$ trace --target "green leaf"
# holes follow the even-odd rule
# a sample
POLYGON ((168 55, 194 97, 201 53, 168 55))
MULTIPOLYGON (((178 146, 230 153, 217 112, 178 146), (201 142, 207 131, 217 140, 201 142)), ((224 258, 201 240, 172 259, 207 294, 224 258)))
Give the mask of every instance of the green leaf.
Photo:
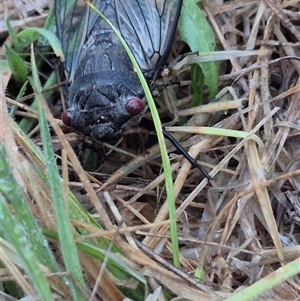
POLYGON ((32 28, 27 28, 18 33, 17 37, 20 43, 22 49, 25 49, 23 48, 27 47, 34 42, 40 37, 40 33, 35 30, 32 30, 32 28))
POLYGON ((26 81, 27 77, 27 67, 25 63, 21 57, 15 52, 5 44, 4 44, 6 52, 6 56, 7 60, 14 78, 15 79, 17 83, 23 84, 26 81))
POLYGON ((11 38, 13 42, 14 48, 15 46, 16 51, 20 53, 21 51, 21 47, 18 40, 17 36, 13 29, 13 28, 10 23, 9 18, 10 20, 11 15, 9 15, 6 21, 6 23, 8 30, 9 35, 11 38))
POLYGON ((204 80, 202 71, 199 65, 197 64, 192 64, 191 67, 191 75, 192 79, 193 79, 191 84, 192 86, 193 95, 192 96, 191 107, 193 107, 201 105, 203 101, 203 92, 204 80))
MULTIPOLYGON (((179 30, 181 37, 189 46, 192 52, 207 52, 214 51, 216 47, 215 44, 215 37, 213 32, 209 24, 206 19, 204 12, 200 9, 197 3, 197 0, 184 0, 179 25, 179 30)), ((218 62, 200 62, 199 65, 204 75, 205 83, 208 87, 210 92, 210 96, 211 100, 217 93, 218 83, 219 74, 218 76, 218 62)))
POLYGON ((59 41, 57 37, 54 33, 49 30, 42 28, 37 28, 33 27, 31 28, 27 28, 20 32, 17 36, 20 42, 21 42, 22 48, 26 47, 33 43, 35 41, 41 36, 45 37, 49 42, 53 50, 57 56, 61 58, 62 62, 64 59, 64 57, 62 49, 59 41))

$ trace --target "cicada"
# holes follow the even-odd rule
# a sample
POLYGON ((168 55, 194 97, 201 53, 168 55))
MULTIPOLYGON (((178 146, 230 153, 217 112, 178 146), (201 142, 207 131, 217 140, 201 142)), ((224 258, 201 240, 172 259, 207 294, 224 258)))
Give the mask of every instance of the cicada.
MULTIPOLYGON (((69 83, 68 94, 68 101, 69 107, 67 113, 63 113, 63 122, 78 131, 102 141, 108 141, 119 135, 124 127, 135 116, 140 114, 145 109, 145 99, 140 82, 129 58, 121 43, 107 23, 82 0, 55 0, 55 10, 57 31, 65 57, 64 66, 69 83)), ((166 62, 177 25, 183 0, 92 0, 91 3, 108 18, 115 28, 117 28, 128 45, 145 76, 148 81, 155 81, 159 75, 161 70, 166 62)))

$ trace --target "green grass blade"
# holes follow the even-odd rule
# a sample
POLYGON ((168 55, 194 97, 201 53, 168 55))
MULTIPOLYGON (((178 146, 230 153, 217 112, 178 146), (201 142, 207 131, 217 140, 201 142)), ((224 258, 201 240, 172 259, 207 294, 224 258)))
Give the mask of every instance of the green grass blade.
MULTIPOLYGON (((18 100, 23 97, 27 88, 28 82, 29 81, 25 81, 25 82, 20 89, 20 90, 16 98, 16 100, 18 100)), ((13 118, 15 115, 18 109, 18 107, 14 105, 10 110, 10 116, 13 118)))
POLYGON ((101 17, 112 29, 118 38, 120 40, 130 59, 138 76, 146 96, 154 123, 160 149, 165 177, 165 181, 169 211, 170 225, 172 248, 173 262, 176 267, 180 267, 179 255, 179 251, 177 229, 175 207, 175 195, 173 185, 172 175, 170 163, 166 147, 164 138, 162 132, 162 127, 158 112, 150 90, 142 72, 131 51, 119 32, 115 29, 112 23, 98 10, 92 4, 88 3, 101 17))
POLYGON ((253 300, 260 296, 263 293, 282 283, 292 277, 300 273, 300 260, 299 258, 283 266, 269 275, 250 286, 241 291, 226 299, 226 301, 244 301, 253 300))
POLYGON ((17 52, 21 53, 22 51, 22 49, 17 37, 17 35, 14 31, 12 27, 9 18, 10 20, 11 14, 6 20, 6 24, 8 31, 9 35, 11 38, 14 46, 17 52))
MULTIPOLYGON (((13 210, 16 219, 23 228, 27 235, 28 242, 34 247, 35 256, 38 260, 41 263, 48 267, 50 271, 54 272, 58 272, 58 267, 51 251, 45 238, 42 233, 40 228, 26 200, 23 195, 23 191, 15 179, 10 169, 8 164, 4 160, 1 164, 0 175, 1 173, 1 180, 4 185, 1 185, 0 190, 10 204, 13 210)), ((1 152, 1 160, 3 161, 3 158, 7 156, 2 147, 1 152)), ((25 172, 23 173, 28 172, 24 162, 24 168, 21 169, 25 172)))
POLYGON ((63 60, 64 58, 63 52, 59 41, 56 35, 50 30, 48 30, 44 28, 37 28, 33 27, 31 28, 27 28, 22 31, 17 35, 18 39, 22 42, 22 46, 23 48, 28 46, 38 39, 41 35, 42 36, 47 39, 51 46, 55 54, 63 60))
MULTIPOLYGON (((57 167, 48 125, 43 109, 42 102, 45 102, 41 93, 40 94, 41 89, 34 57, 33 49, 32 47, 31 56, 31 61, 33 78, 34 88, 36 96, 39 100, 38 105, 38 110, 40 129, 42 138, 44 154, 45 154, 45 161, 49 186, 54 204, 56 218, 60 244, 65 265, 67 271, 71 273, 83 287, 84 285, 84 281, 77 252, 76 245, 74 241, 71 223, 70 224, 67 202, 64 198, 62 183, 57 167)), ((73 292, 73 296, 75 300, 85 300, 80 291, 71 281, 71 288, 73 292)))
POLYGON ((27 77, 27 68, 26 64, 19 54, 18 54, 5 44, 4 43, 5 48, 6 56, 7 59, 14 78, 18 84, 22 84, 26 81, 27 77))
MULTIPOLYGON (((10 167, 7 161, 6 162, 7 155, 3 145, 1 145, 0 150, 1 166, 0 170, 1 174, 1 188, 0 201, 1 211, 0 209, 1 236, 11 244, 22 261, 22 266, 28 274, 41 300, 53 300, 48 282, 41 269, 41 265, 38 263, 36 253, 32 250, 36 251, 36 247, 40 247, 41 240, 40 242, 41 235, 39 230, 35 228, 36 224, 24 216, 27 212, 21 212, 21 208, 26 210, 25 200, 22 193, 22 189, 14 178, 10 171, 10 167), (18 212, 13 216, 6 203, 12 200, 21 207, 15 208, 18 212), (27 233, 29 229, 33 229, 34 233, 27 233), (32 239, 34 235, 38 235, 36 239, 32 239), (26 225, 26 221, 30 223, 30 225, 26 225), (21 217, 21 222, 17 219, 21 217)), ((44 263, 51 265, 54 261, 43 259, 44 263)), ((47 247, 45 247, 45 255, 50 259, 48 255, 47 247)))
MULTIPOLYGON (((24 117, 19 123, 20 128, 26 133, 28 133, 36 124, 36 119, 24 117)), ((57 81, 56 75, 55 72, 52 72, 43 87, 43 89, 47 89, 54 85, 57 81)), ((30 106, 31 109, 36 110, 38 109, 38 100, 35 96, 35 98, 33 102, 30 106)), ((45 98, 48 98, 52 92, 49 92, 44 95, 45 98)), ((32 85, 33 85, 32 81, 31 84, 32 85)))

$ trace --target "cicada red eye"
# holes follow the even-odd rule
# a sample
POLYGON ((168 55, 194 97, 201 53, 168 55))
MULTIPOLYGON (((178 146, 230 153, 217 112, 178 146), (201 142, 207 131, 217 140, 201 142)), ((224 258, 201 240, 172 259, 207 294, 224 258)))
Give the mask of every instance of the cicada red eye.
POLYGON ((142 112, 145 107, 145 103, 139 98, 131 98, 127 103, 125 107, 128 112, 133 116, 137 115, 142 112))
POLYGON ((63 113, 61 117, 62 121, 65 125, 70 127, 71 126, 72 116, 70 112, 66 111, 64 112, 63 113))

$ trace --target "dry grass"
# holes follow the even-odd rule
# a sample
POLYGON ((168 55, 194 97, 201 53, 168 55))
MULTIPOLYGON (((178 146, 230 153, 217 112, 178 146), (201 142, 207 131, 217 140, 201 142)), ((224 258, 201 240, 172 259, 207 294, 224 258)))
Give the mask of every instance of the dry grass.
MULTIPOLYGON (((299 266, 300 248, 300 79, 300 1, 284 1, 280 4, 267 0, 263 1, 229 1, 225 3, 214 1, 204 1, 202 5, 217 37, 218 50, 258 51, 258 55, 238 58, 233 56, 220 64, 219 102, 195 108, 188 128, 167 128, 171 131, 182 131, 180 141, 209 173, 214 179, 209 182, 182 157, 172 155, 172 166, 176 199, 181 268, 176 270, 171 264, 168 212, 164 183, 157 145, 139 156, 136 150, 124 145, 112 150, 106 162, 102 162, 97 171, 86 174, 68 142, 75 144, 78 137, 74 134, 63 133, 49 113, 47 117, 55 131, 52 137, 54 148, 62 157, 59 162, 66 189, 70 188, 85 207, 107 230, 100 230, 87 219, 81 220, 72 217, 74 236, 78 242, 104 237, 114 241, 124 253, 128 266, 145 276, 152 292, 161 286, 163 292, 189 300, 221 300, 231 297, 260 280, 269 281, 283 274, 287 264, 294 262, 299 266), (240 131, 245 138, 232 137, 234 132, 227 131, 228 136, 213 134, 207 135, 207 130, 199 126, 240 131), (76 227, 81 227, 90 233, 85 237, 74 234, 76 227), (72 164, 72 168, 67 162, 66 155, 72 164)), ((6 96, 12 97, 7 85, 11 75, 9 71, 2 76, 1 103, 1 142, 10 152, 8 158, 14 175, 24 192, 36 219, 45 228, 56 231, 51 194, 32 164, 43 164, 27 147, 26 138, 13 130, 6 106, 6 96)), ((128 286, 100 268, 106 266, 83 251, 79 251, 79 257, 85 280, 86 296, 90 297, 93 291, 96 300, 122 300, 124 296, 117 286, 128 286)), ((12 281, 18 283, 25 295, 34 295, 35 291, 15 258, 8 252, 4 252, 1 281, 12 281)), ((299 274, 280 283, 258 296, 256 300, 299 300, 300 284, 299 274)), ((178 76, 183 85, 176 111, 177 116, 191 115, 186 110, 190 95, 189 83, 186 72, 179 72, 178 76)), ((47 7, 33 17, 30 10, 14 15, 16 28, 35 25, 48 13, 47 7)), ((61 279, 62 274, 51 275, 45 271, 51 286, 64 301, 70 298, 68 289, 61 279)), ((58 241, 52 238, 52 248, 57 260, 61 261, 58 241)), ((7 17, 10 1, 2 4, 2 21, 7 17)), ((38 128, 30 133, 35 143, 39 145, 38 128)), ((3 292, 0 299, 13 301, 3 292)), ((166 300, 162 293, 157 300, 166 300)), ((9 36, 4 43, 11 44, 9 36)), ((241 297, 231 300, 249 300, 241 297)), ((164 107, 160 115, 167 114, 164 107)), ((3 26, 2 38, 6 34, 3 26)))

